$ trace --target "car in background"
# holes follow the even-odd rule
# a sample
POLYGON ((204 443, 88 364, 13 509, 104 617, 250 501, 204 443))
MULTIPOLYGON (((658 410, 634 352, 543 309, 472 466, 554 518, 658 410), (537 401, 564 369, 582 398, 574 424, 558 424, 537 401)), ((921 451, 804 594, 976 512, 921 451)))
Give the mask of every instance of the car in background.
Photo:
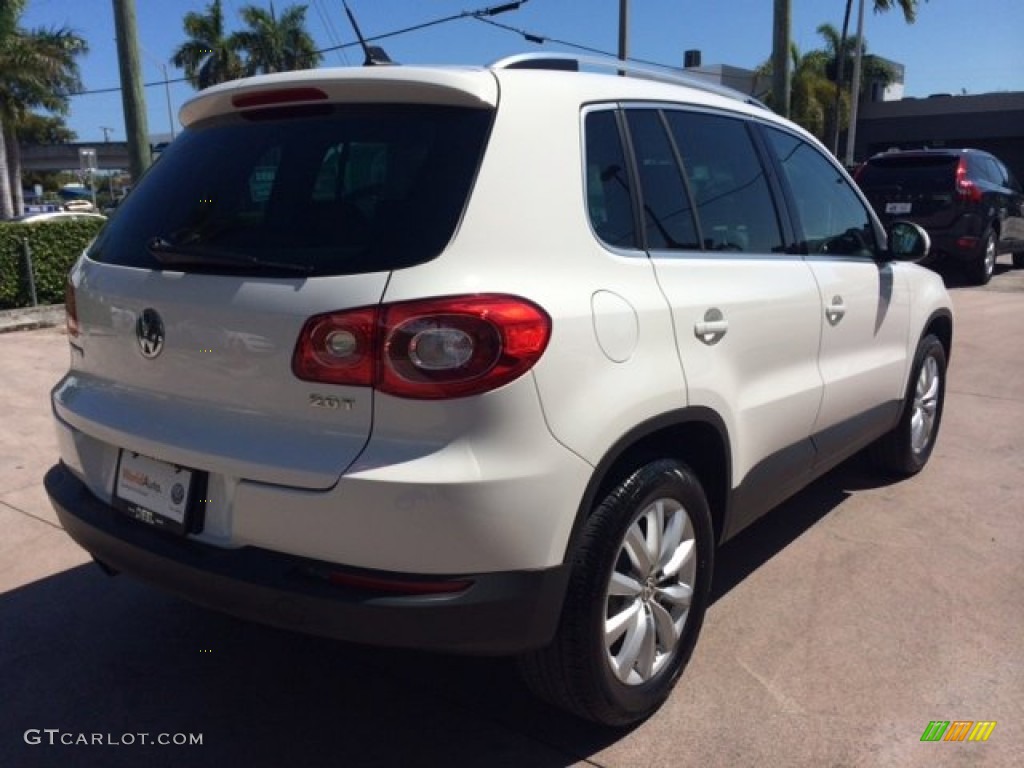
POLYGON ((52 212, 30 213, 10 219, 9 221, 13 223, 35 223, 55 221, 75 221, 93 219, 106 220, 106 216, 96 213, 81 211, 50 211, 52 212))
POLYGON ((975 149, 923 149, 906 151, 890 151, 873 156, 858 168, 855 179, 886 226, 897 219, 916 222, 929 233, 932 241, 932 258, 951 259, 962 265, 972 283, 983 285, 991 279, 998 255, 1011 252, 1015 268, 1024 268, 1024 192, 1019 182, 1001 161, 989 153, 975 149))

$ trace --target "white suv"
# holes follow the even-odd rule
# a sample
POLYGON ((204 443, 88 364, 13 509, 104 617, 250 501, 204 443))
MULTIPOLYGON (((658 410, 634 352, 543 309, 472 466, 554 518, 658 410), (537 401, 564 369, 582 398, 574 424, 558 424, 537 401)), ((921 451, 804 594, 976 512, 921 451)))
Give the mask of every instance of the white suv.
POLYGON ((645 71, 642 78, 581 71, 573 58, 522 56, 482 68, 385 67, 297 72, 238 81, 203 91, 181 110, 186 131, 169 147, 74 266, 67 291, 71 368, 52 393, 62 458, 44 481, 66 531, 109 570, 126 572, 202 604, 267 623, 359 642, 460 652, 517 655, 527 683, 547 699, 593 721, 619 725, 647 716, 666 698, 691 653, 707 606, 715 546, 848 456, 868 446, 885 470, 911 475, 928 461, 939 427, 952 330, 951 304, 938 276, 908 262, 925 254, 928 236, 913 225, 896 223, 888 237, 849 177, 811 136, 740 94, 645 71))

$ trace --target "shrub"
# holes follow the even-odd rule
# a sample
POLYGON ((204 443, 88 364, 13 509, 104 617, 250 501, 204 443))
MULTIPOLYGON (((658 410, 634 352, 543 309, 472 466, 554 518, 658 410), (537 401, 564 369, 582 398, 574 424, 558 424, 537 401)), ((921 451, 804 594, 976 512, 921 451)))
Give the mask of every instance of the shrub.
POLYGON ((67 273, 82 251, 96 235, 104 222, 99 218, 67 221, 45 221, 32 224, 0 222, 0 310, 31 306, 31 296, 24 255, 23 241, 28 240, 33 265, 37 298, 40 305, 62 303, 67 273))

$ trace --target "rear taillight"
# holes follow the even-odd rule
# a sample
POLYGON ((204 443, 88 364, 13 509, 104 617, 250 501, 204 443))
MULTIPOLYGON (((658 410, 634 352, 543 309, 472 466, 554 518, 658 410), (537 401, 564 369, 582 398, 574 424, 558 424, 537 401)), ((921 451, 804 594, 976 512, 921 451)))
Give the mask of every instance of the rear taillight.
POLYGON ((378 314, 377 308, 365 308, 346 312, 314 316, 305 323, 293 356, 293 372, 301 379, 337 384, 361 386, 372 386, 375 379, 375 339, 378 314))
POLYGON ((480 394, 506 384, 529 370, 541 356, 550 338, 551 320, 543 310, 524 299, 503 295, 471 295, 404 302, 314 316, 303 326, 293 358, 293 372, 301 379, 341 385, 372 386, 382 392, 413 399, 439 399, 480 394))
POLYGON ((75 288, 69 276, 66 282, 65 298, 66 322, 67 333, 71 337, 78 337, 80 332, 78 320, 75 293, 75 288))
POLYGON ((956 172, 956 183, 957 195, 960 200, 964 202, 977 203, 982 201, 982 190, 976 183, 968 178, 967 161, 965 157, 961 157, 956 172))

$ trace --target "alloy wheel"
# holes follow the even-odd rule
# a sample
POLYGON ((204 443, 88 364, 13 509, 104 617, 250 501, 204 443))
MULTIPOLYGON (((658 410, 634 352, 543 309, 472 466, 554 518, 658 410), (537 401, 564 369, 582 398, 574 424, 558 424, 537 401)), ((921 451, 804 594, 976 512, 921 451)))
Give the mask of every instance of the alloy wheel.
POLYGON ((933 436, 937 413, 941 385, 939 367, 935 358, 929 354, 923 361, 916 384, 911 422, 911 446, 914 453, 919 455, 926 450, 933 436))
POLYGON ((604 635, 607 658, 615 677, 627 685, 638 685, 649 681, 668 663, 679 644, 690 607, 697 576, 697 546, 692 521, 683 506, 674 498, 659 498, 647 505, 630 525, 624 537, 606 589, 604 635))

